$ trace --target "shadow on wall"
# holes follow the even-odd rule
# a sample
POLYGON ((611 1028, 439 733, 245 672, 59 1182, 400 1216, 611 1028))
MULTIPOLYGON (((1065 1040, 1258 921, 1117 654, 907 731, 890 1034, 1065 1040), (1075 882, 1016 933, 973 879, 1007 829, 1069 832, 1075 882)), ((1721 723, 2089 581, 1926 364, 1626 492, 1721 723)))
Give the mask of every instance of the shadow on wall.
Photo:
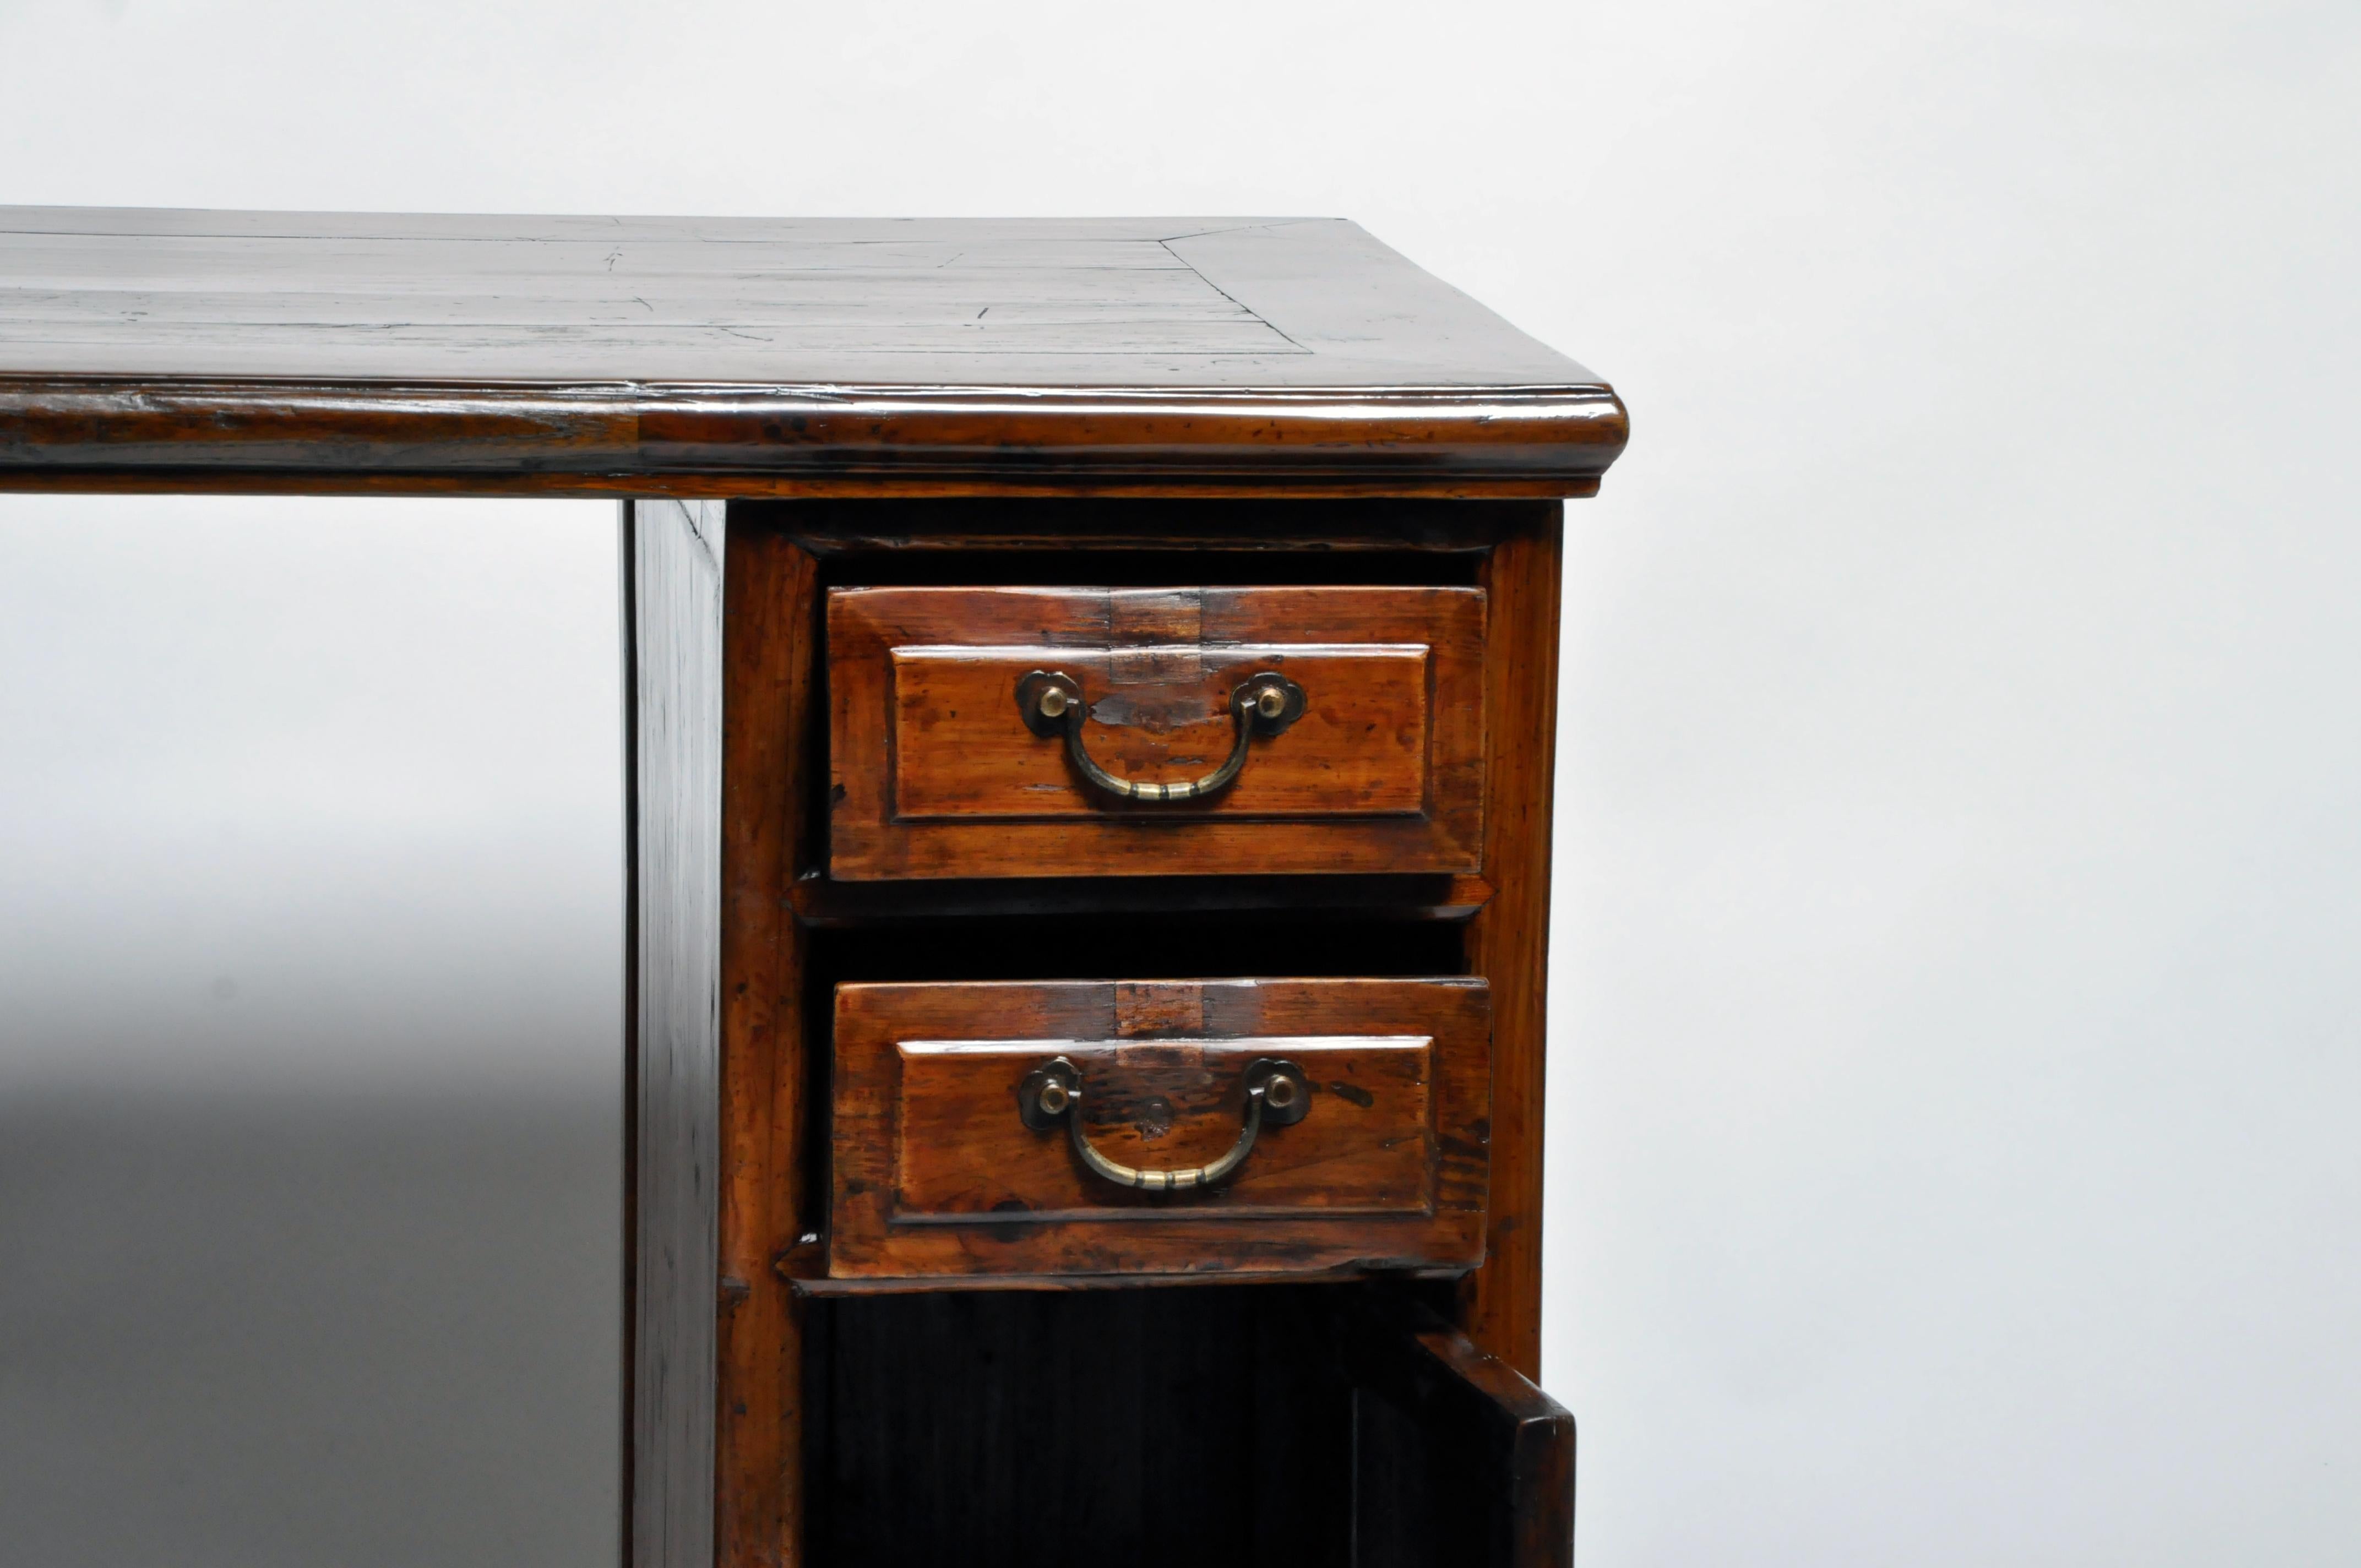
POLYGON ((37 1568, 606 1564, 616 1560, 620 1459, 621 777, 615 512, 612 503, 0 496, 0 1562, 37 1568))
POLYGON ((10 1560, 51 1568, 149 1562, 186 1568, 501 1563, 518 1567, 611 1562, 616 1552, 620 1352, 618 1097, 576 1091, 451 1095, 255 1085, 228 1090, 38 1088, 0 1097, 0 1506, 10 1560))

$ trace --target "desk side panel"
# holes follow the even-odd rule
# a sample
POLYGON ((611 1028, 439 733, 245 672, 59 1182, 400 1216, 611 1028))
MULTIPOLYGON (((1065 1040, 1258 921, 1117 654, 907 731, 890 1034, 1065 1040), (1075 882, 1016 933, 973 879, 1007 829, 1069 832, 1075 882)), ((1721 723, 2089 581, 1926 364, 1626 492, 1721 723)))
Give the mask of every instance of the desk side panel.
POLYGON ((713 1562, 718 1140, 722 533, 721 503, 628 502, 624 521, 629 716, 630 1025, 631 1061, 631 1568, 707 1568, 713 1562))

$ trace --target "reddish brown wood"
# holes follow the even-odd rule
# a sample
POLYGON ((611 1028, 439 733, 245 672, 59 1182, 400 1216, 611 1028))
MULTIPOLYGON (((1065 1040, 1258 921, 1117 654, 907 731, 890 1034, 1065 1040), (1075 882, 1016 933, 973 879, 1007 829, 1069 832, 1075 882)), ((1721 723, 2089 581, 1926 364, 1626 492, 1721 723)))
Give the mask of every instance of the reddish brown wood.
MULTIPOLYGON (((896 647, 889 651, 891 797, 895 822, 1094 819, 1127 806, 1076 777, 1062 745, 1013 744, 1011 692, 1028 671, 1049 665, 1072 677, 1093 706, 1089 756, 1128 783, 1180 783, 1208 773, 1235 749, 1231 693, 1260 671, 1281 673, 1319 696, 1288 734, 1252 747, 1251 765, 1216 796, 1186 803, 1191 816, 1303 819, 1421 815, 1427 798, 1429 649, 1423 644, 1331 647, 1298 641, 1130 649, 950 648, 896 647)), ((1155 819, 1144 806, 1127 803, 1141 822, 1155 819)))
POLYGON ((80 485, 158 471, 313 476, 315 486, 449 481, 497 490, 526 478, 585 493, 681 485, 745 495, 779 481, 1047 490, 1103 484, 1168 491, 1201 484, 1565 493, 1593 483, 1621 449, 1629 425, 1608 386, 1340 220, 791 220, 435 217, 19 208, 0 211, 0 469, 80 485))
POLYGON ((1482 594, 1475 589, 1431 587, 1185 588, 1146 590, 914 588, 837 589, 829 593, 832 804, 830 875, 841 879, 1202 872, 1466 872, 1474 870, 1482 831, 1482 594), (1060 740, 1029 731, 1014 700, 1016 681, 1030 670, 1053 667, 1076 678, 1092 706, 1085 739, 1093 759, 1116 776, 1155 782, 1201 777, 1229 754, 1236 731, 1224 705, 1235 685, 1263 669, 1289 674, 1308 694, 1305 716, 1280 736, 1255 740, 1237 782, 1211 797, 1185 802, 1123 801, 1084 783, 1060 740))
POLYGON ((1488 1002, 1483 987, 1465 981, 1279 981, 1191 983, 1093 982, 850 985, 838 990, 829 1273, 833 1277, 1276 1272, 1466 1267, 1479 1255, 1484 1201, 1488 1002), (1261 1055, 1297 1059, 1316 1080, 1312 1110, 1297 1125, 1266 1129, 1238 1177, 1227 1186, 1157 1195, 1115 1187, 1084 1170, 1061 1131, 1032 1131, 1018 1117, 1016 1090, 1032 1068, 1062 1054, 1084 1071, 1093 1141, 1113 1159, 1150 1168, 1206 1164, 1238 1136, 1244 1066, 1261 1055))
POLYGON ((1104 481, 1084 476, 1056 482, 995 478, 914 478, 893 476, 781 477, 754 474, 699 476, 542 473, 423 474, 399 470, 335 472, 227 469, 12 466, 0 461, 0 493, 269 494, 571 499, 1115 499, 1326 500, 1339 499, 1463 500, 1595 496, 1598 477, 1533 481, 1495 480, 1299 481, 1215 477, 1201 480, 1180 476, 1151 482, 1104 481))
MULTIPOLYGON (((881 1064, 890 1081, 897 1139, 890 1225, 1005 1223, 1020 1205, 1025 1223, 1096 1220, 1124 1209, 1142 1219, 1187 1210, 1232 1219, 1424 1214, 1431 1206, 1433 1042, 1423 1035, 1330 1036, 1309 1039, 1257 1037, 1172 1042, 896 1042, 881 1064), (1049 1056, 1073 1062, 1091 1089, 1084 1121, 1093 1146, 1113 1160, 1145 1170, 1205 1166, 1226 1154, 1238 1134, 1246 1067, 1257 1058, 1283 1056, 1312 1077, 1313 1113, 1299 1125, 1264 1127, 1251 1157, 1232 1180, 1186 1200, 1111 1187, 1081 1166, 1062 1137, 1034 1132, 1010 1114, 1012 1087, 1049 1056)), ((841 1234, 833 1268, 845 1272, 852 1239, 841 1234)))
MULTIPOLYGON (((1455 1271, 1464 1329, 1394 1333, 1351 1391, 1355 1522, 1379 1536, 1406 1519, 1457 1520, 1421 1560, 1563 1564, 1570 1540, 1571 1425, 1522 1380, 1538 1367, 1544 976, 1559 548, 1556 497, 1592 494, 1629 433, 1613 389, 1362 235, 1332 220, 825 221, 432 217, 0 211, 0 489, 778 498, 733 519, 727 576, 719 936, 642 918, 632 983, 643 1069, 664 1040, 719 1043, 719 1158, 686 1135, 637 1177, 637 1231, 697 1244, 642 1252, 636 1275, 680 1285, 633 1326, 641 1361, 637 1441, 706 1434, 658 1396, 709 1390, 651 1374, 703 1361, 718 1317, 715 1519, 722 1568, 805 1562, 806 1328, 877 1303, 805 1304, 813 1291, 1455 1271), (975 1014, 972 986, 847 989, 833 1237, 822 1243, 817 1169, 828 1020, 806 1014, 830 957, 873 925, 947 939, 1002 916, 1159 914, 1169 933, 1239 910, 1298 909, 1323 919, 1466 917, 1465 980, 994 987, 1039 1004, 975 1014), (1137 1117, 1102 1128, 1112 1155, 1200 1161, 1228 1136, 1235 1110, 1207 1086, 1268 1036, 1413 1036, 1432 1045, 1305 1043, 1329 1098, 1198 1208, 1082 1186, 1062 1145, 1013 1140, 1012 1056, 896 1050, 929 1006, 968 1037, 1057 1047, 1173 1102, 1172 1130, 1151 1141, 1137 1117), (1216 551, 1235 584, 1242 551, 1360 554, 1335 580, 1420 587, 1196 590, 1118 627, 1107 594, 1060 590, 996 620, 969 591, 928 632, 880 617, 836 668, 836 707, 818 714, 822 578, 958 582, 958 552, 1216 551), (1200 806, 1105 805, 1077 795, 1056 749, 1016 725, 1006 648, 1050 649, 1091 686, 1161 706, 1148 723, 1093 723, 1093 755, 1124 776, 1194 776, 1225 748, 1203 705, 1248 663, 1285 663, 1313 689, 1315 717, 1258 749, 1235 790, 1200 806), (844 799, 832 828, 815 817, 829 724, 844 799), (799 882, 832 831, 836 882, 799 882), (1353 594, 1392 609, 1334 615, 1353 594)), ((711 911, 711 852, 666 860, 710 806, 709 774, 640 744, 638 909, 711 911)), ((707 658, 642 704, 642 741, 714 696, 707 658)), ((1223 1441, 1306 1420, 1312 1385, 1284 1383, 1223 1441)), ((1115 1334, 1092 1370, 1150 1383, 1144 1354, 1115 1334)), ((673 1522, 705 1523, 701 1480, 645 1517, 673 1522)), ((840 1398, 891 1391, 892 1374, 867 1361, 840 1398)), ((659 1107, 696 1109, 713 1133, 711 1081, 659 1107)), ((1046 1317, 1002 1298, 1013 1344, 1046 1317)), ((660 617, 639 624, 642 656, 684 627, 660 617)), ((643 1493, 686 1467, 642 1464, 643 1493)))
MULTIPOLYGON (((1034 879, 864 884, 796 879, 792 853, 769 860, 761 873, 732 877, 725 885, 752 909, 766 878, 781 909, 799 905, 811 922, 832 925, 922 921, 910 928, 917 943, 955 939, 965 923, 1028 909, 1103 909, 1117 919, 1129 910, 1201 907, 1213 919, 1225 908, 1298 907, 1343 913, 1355 906, 1375 913, 1390 899, 1405 913, 1438 909, 1461 916, 1490 901, 1489 883, 1471 876, 1235 879, 1218 876, 1126 879, 1038 877, 1034 879)), ((806 770, 819 764, 823 748, 813 719, 761 706, 759 670, 776 670, 782 648, 807 657, 818 648, 816 637, 792 640, 782 628, 818 626, 818 573, 821 565, 803 550, 802 521, 877 516, 877 525, 819 536, 840 573, 865 549, 893 549, 897 533, 883 514, 840 503, 808 503, 793 507, 734 509, 730 586, 731 739, 729 758, 733 775, 759 749, 750 744, 766 731, 786 751, 755 792, 770 791, 790 817, 818 796, 806 770), (773 593, 787 606, 774 627, 758 631, 738 624, 773 593), (768 588, 761 584, 764 551, 784 548, 796 563, 794 573, 773 572, 768 588)), ((798 1520, 793 1509, 802 1424, 796 1392, 786 1383, 776 1399, 777 1429, 751 1419, 721 1431, 722 1563, 729 1567, 794 1561, 798 1520), (786 1523, 773 1535, 758 1503, 752 1529, 740 1522, 748 1511, 725 1500, 733 1495, 742 1501, 774 1497, 786 1523)), ((961 1288, 1070 1290, 1126 1280, 1168 1282, 1327 1277, 1411 1263, 1397 1272, 1422 1272, 1415 1261, 1355 1247, 1329 1265, 1298 1255, 1260 1259, 1228 1238, 1206 1238, 1190 1255, 1220 1262, 1228 1271, 1213 1274, 972 1273, 955 1277, 961 1288)), ((1511 504, 1441 509, 1400 537, 1425 550, 1487 549, 1554 521, 1554 509, 1511 504)), ((798 1229, 772 1228, 771 1241, 786 1245, 769 1258, 769 1279, 801 1295, 897 1292, 945 1284, 945 1276, 895 1275, 838 1279, 810 1277, 827 1265, 825 1245, 794 1245, 796 1236, 819 1227, 807 1216, 798 1229)), ((781 1093, 770 1112, 771 1141, 751 1140, 770 1175, 759 1182, 751 1165, 725 1176, 725 1193, 799 1185, 799 1161, 789 1152, 814 1124, 807 1103, 781 1093)), ((730 1273, 748 1286, 743 1301, 734 1300, 735 1284, 724 1290, 724 1378, 737 1376, 733 1335, 778 1334, 774 1367, 792 1376, 788 1358, 801 1354, 797 1307, 788 1301, 766 1328, 755 1314, 767 1309, 752 1278, 730 1273)), ((1103 548, 1125 543, 1169 550, 1221 543, 1233 531, 1212 512, 1199 536, 1175 528, 1137 525, 1126 535, 1118 508, 1099 512, 1084 530, 1103 548)), ((1297 548, 1323 532, 1330 538, 1382 540, 1359 519, 1396 514, 1307 505, 1297 548)), ((780 1071, 777 1052, 818 1049, 822 1021, 814 1018, 788 1026, 796 1000, 782 971, 774 1029, 773 1072, 780 1071)), ((992 549, 1009 537, 1005 527, 952 537, 920 527, 897 537, 925 541, 927 550, 992 549)), ((748 1218, 733 1202, 724 1212, 723 1255, 750 1260, 763 1255, 746 1244, 748 1218)), ((752 1095, 732 1098, 725 1108, 725 1149, 736 1147, 756 1101, 752 1095)), ((735 1076, 745 1042, 732 1030, 724 1074, 735 1076)), ((725 1003, 735 994, 738 958, 728 959, 725 1003)), ((791 931, 783 939, 791 954, 806 952, 807 939, 791 931)), ((1074 1266, 1062 1255, 1038 1267, 1061 1269, 1074 1266)), ((738 1406, 725 1386, 725 1423, 738 1406)), ((1063 509, 1041 526, 1066 527, 1063 509)), ((759 1374, 767 1353, 751 1345, 759 1374)), ((1506 679, 1497 671, 1488 678, 1496 694, 1506 679)), ((1506 568, 1494 568, 1488 581, 1502 585, 1506 568)), ((741 828, 729 825, 731 844, 740 841, 741 828)), ((1496 638, 1487 645, 1496 652, 1508 646, 1496 638)), ((1497 767, 1500 746, 1488 747, 1497 767)))
POLYGON ((1484 573, 1491 604, 1487 652, 1488 794, 1483 873, 1495 894, 1467 927, 1469 970, 1490 980, 1495 1001, 1492 1131, 1495 1164, 1486 1263, 1459 1288, 1462 1323, 1474 1343, 1531 1378, 1538 1378, 1540 1361, 1545 1011, 1562 523, 1555 505, 1529 507, 1529 530, 1495 546, 1484 573))
POLYGON ((803 1008, 803 938, 780 894, 792 877, 803 825, 801 778, 814 676, 814 560, 775 532, 739 528, 730 534, 725 579, 721 967, 721 1152, 718 1366, 717 1558, 727 1568, 799 1562, 802 1410, 800 1306, 775 1263, 791 1253, 817 1205, 805 1191, 808 1029, 803 1008))

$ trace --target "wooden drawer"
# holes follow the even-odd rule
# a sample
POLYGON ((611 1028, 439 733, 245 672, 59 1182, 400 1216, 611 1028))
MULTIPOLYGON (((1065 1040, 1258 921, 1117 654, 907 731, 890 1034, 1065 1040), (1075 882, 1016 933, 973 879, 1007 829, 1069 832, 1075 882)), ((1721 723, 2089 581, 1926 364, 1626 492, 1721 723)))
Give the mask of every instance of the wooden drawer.
POLYGON ((836 992, 830 1277, 1338 1272, 1367 1268, 1457 1271, 1480 1263, 1488 1168, 1489 994, 1481 981, 1460 980, 1279 980, 1257 981, 846 984, 836 992), (1235 1168, 1207 1184, 1173 1174, 1204 1170, 1230 1156, 1235 1168))
POLYGON ((1154 589, 899 587, 831 589, 827 602, 831 719, 830 874, 840 879, 1236 872, 1473 872, 1478 865, 1483 808, 1485 595, 1477 588, 1314 587, 1154 589))

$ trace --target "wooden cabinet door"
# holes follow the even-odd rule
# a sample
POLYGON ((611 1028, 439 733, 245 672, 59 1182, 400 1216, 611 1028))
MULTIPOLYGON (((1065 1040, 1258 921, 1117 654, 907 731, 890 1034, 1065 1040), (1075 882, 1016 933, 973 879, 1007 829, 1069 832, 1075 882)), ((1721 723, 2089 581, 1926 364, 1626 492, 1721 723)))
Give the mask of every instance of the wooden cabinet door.
POLYGON ((1568 1413, 1511 1369, 1389 1287, 1356 1284, 1171 1289, 957 1290, 831 1298, 812 1301, 811 1562, 849 1568, 954 1562, 978 1568, 1569 1568, 1575 1431, 1568 1413))
POLYGON ((1576 1434, 1572 1415, 1514 1369, 1480 1351, 1460 1332, 1423 1310, 1347 1299, 1339 1303, 1337 1341, 1353 1388, 1352 1568, 1570 1568, 1573 1559, 1576 1434))

